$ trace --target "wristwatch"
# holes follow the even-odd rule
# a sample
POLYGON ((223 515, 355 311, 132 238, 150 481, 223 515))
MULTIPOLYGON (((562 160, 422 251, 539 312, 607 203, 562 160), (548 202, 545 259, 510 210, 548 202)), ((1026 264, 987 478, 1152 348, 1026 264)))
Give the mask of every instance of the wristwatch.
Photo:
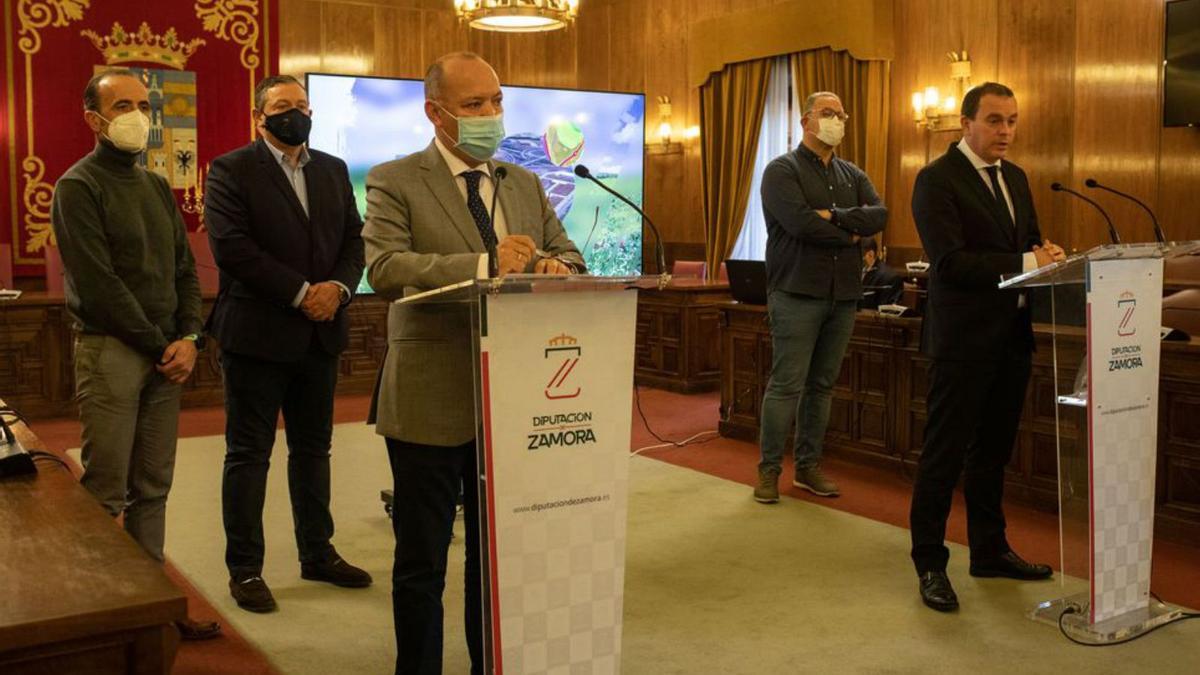
POLYGON ((183 340, 192 341, 198 351, 202 351, 206 348, 207 342, 206 337, 202 334, 193 333, 182 337, 183 340))

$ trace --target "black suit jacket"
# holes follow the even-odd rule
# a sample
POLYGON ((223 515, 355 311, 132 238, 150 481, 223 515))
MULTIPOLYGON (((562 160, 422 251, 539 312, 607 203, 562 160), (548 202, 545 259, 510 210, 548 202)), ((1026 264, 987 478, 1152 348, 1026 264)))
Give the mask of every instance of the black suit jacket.
POLYGON ((313 322, 291 304, 305 282, 339 281, 353 293, 360 281, 364 265, 364 248, 361 236, 362 224, 345 163, 337 157, 309 149, 310 161, 303 167, 309 207, 307 216, 291 184, 262 139, 213 160, 205 188, 205 217, 214 258, 220 271, 220 294, 209 318, 209 329, 223 350, 271 361, 288 362, 301 359, 315 339, 324 351, 334 356, 344 350, 349 334, 344 304, 332 322, 313 322))
POLYGON ((1029 307, 1018 309, 1018 292, 996 288, 1003 274, 1021 273, 1023 254, 1042 241, 1026 175, 1017 165, 1004 160, 1000 168, 1014 205, 1015 227, 1009 226, 1000 205, 967 157, 953 143, 945 154, 921 170, 915 181, 912 206, 915 222, 925 250, 931 262, 928 298, 922 333, 922 352, 935 358, 958 360, 999 360, 1012 347, 1032 349, 1033 341, 1029 307))

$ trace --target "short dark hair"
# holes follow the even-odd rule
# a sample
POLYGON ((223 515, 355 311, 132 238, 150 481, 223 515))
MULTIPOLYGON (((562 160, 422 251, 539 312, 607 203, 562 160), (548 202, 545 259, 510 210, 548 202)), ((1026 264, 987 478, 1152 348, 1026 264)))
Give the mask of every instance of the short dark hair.
POLYGON ((125 68, 107 68, 95 74, 88 82, 85 88, 83 96, 83 102, 84 110, 98 112, 100 109, 100 96, 99 87, 105 79, 112 77, 131 77, 137 80, 137 76, 130 70, 125 68))
POLYGON ((985 82, 969 90, 965 95, 962 102, 961 115, 973 120, 978 111, 981 98, 986 95, 993 95, 1008 98, 1014 98, 1014 92, 1008 87, 1002 84, 994 82, 985 82))
POLYGON ((254 105, 256 110, 262 111, 265 107, 268 91, 273 87, 286 84, 295 84, 300 86, 304 89, 304 85, 295 77, 290 75, 282 74, 267 77, 258 82, 254 90, 254 105))
POLYGON ((875 252, 878 257, 879 251, 879 246, 878 241, 874 236, 871 236, 860 239, 860 246, 863 252, 870 251, 875 252))

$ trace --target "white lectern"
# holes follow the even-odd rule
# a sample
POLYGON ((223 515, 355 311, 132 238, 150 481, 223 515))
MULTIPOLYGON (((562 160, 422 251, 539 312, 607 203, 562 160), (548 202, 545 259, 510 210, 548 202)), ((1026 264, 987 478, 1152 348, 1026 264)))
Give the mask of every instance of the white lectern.
POLYGON ((1055 624, 1077 640, 1095 645, 1125 640, 1174 618, 1180 611, 1151 598, 1150 587, 1155 491, 1163 258, 1200 252, 1200 242, 1101 246, 1058 263, 1002 281, 1000 288, 1049 287, 1054 334, 1055 412, 1057 446, 1062 597, 1038 604, 1030 617, 1055 624), (1061 325, 1063 315, 1086 316, 1083 360, 1080 364, 1077 347, 1060 344, 1059 336, 1080 333, 1080 328, 1061 325), (1088 590, 1080 593, 1068 593, 1069 576, 1088 580, 1088 590), (1068 304, 1085 302, 1084 312, 1068 304), (1079 424, 1065 423, 1073 417, 1079 424))
POLYGON ((402 299, 402 303, 452 303, 470 306, 476 358, 474 362, 483 582, 485 673, 590 672, 619 673, 620 664, 626 522, 637 299, 636 288, 658 286, 661 277, 614 277, 509 275, 505 278, 468 281, 402 299))

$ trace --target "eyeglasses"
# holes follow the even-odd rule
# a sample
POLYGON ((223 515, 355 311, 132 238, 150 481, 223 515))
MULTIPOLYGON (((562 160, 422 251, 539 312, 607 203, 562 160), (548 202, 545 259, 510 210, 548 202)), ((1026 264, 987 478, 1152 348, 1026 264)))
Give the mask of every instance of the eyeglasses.
POLYGON ((846 113, 837 111, 829 108, 824 108, 819 110, 810 110, 810 113, 824 119, 838 119, 844 122, 848 120, 850 116, 846 113))

